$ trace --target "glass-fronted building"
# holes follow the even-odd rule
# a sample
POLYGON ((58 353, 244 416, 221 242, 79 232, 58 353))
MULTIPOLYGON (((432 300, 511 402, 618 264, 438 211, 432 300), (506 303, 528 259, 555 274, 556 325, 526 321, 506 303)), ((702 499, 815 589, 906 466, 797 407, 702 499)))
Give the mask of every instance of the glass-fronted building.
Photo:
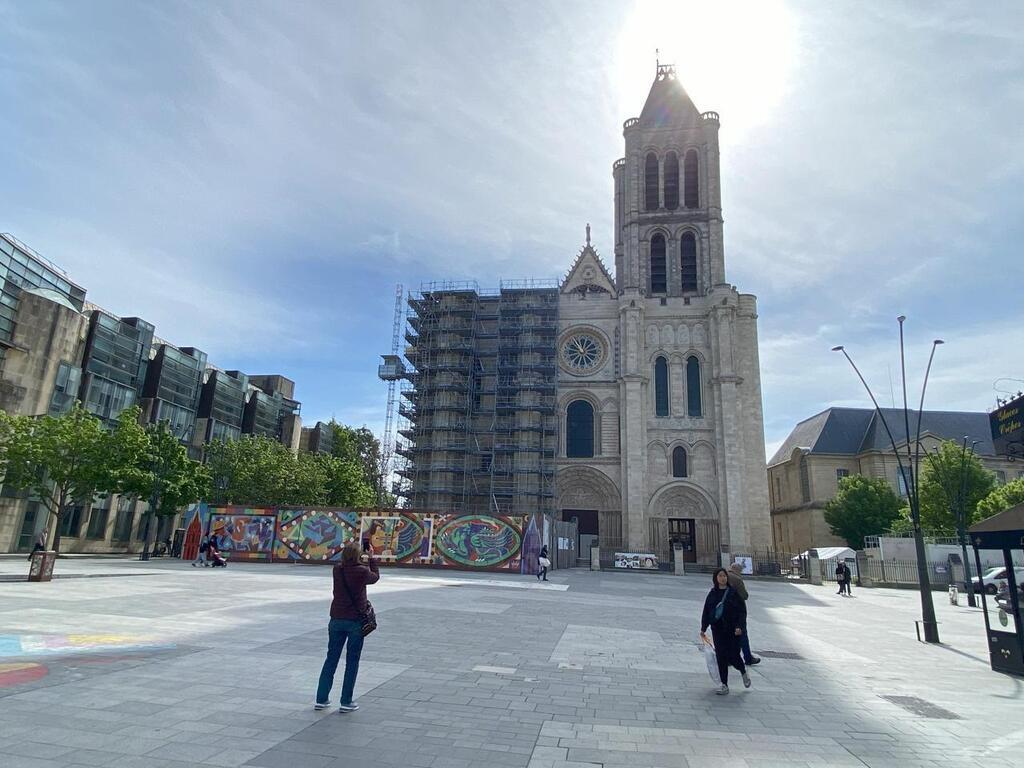
POLYGON ((145 420, 149 423, 165 421, 183 443, 192 444, 200 395, 207 359, 206 353, 191 347, 177 348, 165 343, 159 345, 155 355, 149 364, 142 393, 142 404, 145 420))
POLYGON ((199 428, 196 437, 205 443, 235 440, 241 436, 248 388, 248 376, 240 371, 231 371, 211 370, 202 390, 198 410, 199 428))
POLYGON ((10 346, 14 334, 15 320, 22 291, 28 289, 49 289, 64 297, 79 313, 83 310, 86 293, 85 289, 71 281, 62 270, 8 233, 0 233, 0 371, 6 356, 6 351, 10 346))
POLYGON ((85 408, 110 426, 115 422, 122 411, 136 403, 146 377, 154 331, 153 325, 139 318, 118 318, 97 309, 91 312, 88 337, 82 368, 83 372, 80 396, 85 408))

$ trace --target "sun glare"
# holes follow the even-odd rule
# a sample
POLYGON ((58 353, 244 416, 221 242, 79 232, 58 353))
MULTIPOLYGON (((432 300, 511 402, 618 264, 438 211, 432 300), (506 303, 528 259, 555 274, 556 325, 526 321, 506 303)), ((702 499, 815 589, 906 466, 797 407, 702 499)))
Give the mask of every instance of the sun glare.
POLYGON ((662 64, 675 64, 678 76, 700 111, 717 110, 722 116, 723 131, 728 130, 735 140, 761 124, 782 101, 797 54, 797 30, 794 15, 786 5, 778 0, 753 0, 749 2, 693 2, 689 0, 638 0, 629 13, 620 36, 616 58, 618 98, 624 119, 639 114, 643 101, 636 96, 649 88, 655 72, 655 49, 662 64))

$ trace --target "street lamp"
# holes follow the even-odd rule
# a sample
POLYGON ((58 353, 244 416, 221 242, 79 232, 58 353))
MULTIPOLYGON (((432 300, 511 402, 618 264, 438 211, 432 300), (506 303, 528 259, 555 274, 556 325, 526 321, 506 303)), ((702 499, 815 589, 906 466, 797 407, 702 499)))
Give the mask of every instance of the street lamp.
MULTIPOLYGON (((962 550, 964 573, 965 589, 967 593, 969 607, 976 607, 976 601, 971 578, 969 560, 967 555, 966 516, 965 506, 967 458, 967 444, 969 437, 964 435, 963 439, 960 472, 960 483, 957 501, 957 531, 962 550)), ((981 442, 975 439, 970 446, 970 454, 973 459, 976 445, 981 442)))
POLYGON ((929 375, 936 347, 944 343, 941 339, 934 339, 924 378, 917 418, 915 445, 911 448, 910 420, 907 396, 903 324, 906 318, 902 315, 897 318, 900 330, 900 352, 903 395, 903 410, 907 442, 906 463, 901 457, 901 453, 878 402, 863 376, 843 346, 832 347, 832 351, 842 353, 852 367, 868 394, 890 441, 908 497, 916 552, 924 638, 928 643, 939 643, 939 638, 926 561, 927 556, 921 528, 917 465, 920 457, 920 434, 924 400, 929 375))

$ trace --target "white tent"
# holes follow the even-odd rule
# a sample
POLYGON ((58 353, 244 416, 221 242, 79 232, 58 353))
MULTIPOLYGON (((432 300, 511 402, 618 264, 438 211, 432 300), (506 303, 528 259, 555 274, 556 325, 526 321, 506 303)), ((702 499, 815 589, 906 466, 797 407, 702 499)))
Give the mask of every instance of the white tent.
MULTIPOLYGON (((855 559, 856 555, 855 551, 849 547, 834 547, 822 547, 816 548, 817 555, 820 560, 841 559, 855 559)), ((801 557, 805 557, 809 556, 810 550, 801 553, 801 557)))

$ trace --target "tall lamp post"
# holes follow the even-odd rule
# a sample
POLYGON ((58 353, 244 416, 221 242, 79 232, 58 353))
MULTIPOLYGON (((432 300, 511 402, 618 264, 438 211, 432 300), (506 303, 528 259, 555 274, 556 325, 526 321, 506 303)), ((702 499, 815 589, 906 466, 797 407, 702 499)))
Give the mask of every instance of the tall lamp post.
POLYGON ((921 421, 926 388, 936 347, 944 343, 941 339, 934 340, 926 369, 917 416, 916 437, 911 446, 910 417, 907 396, 903 325, 906 318, 902 315, 897 318, 899 324, 901 369, 903 393, 903 408, 907 445, 905 461, 888 423, 874 395, 863 376, 843 346, 832 347, 832 351, 841 352, 850 364, 867 392, 890 441, 909 500, 917 560, 923 629, 925 642, 940 643, 926 560, 927 555, 921 529, 918 478, 921 421))
MULTIPOLYGON (((965 435, 963 439, 960 472, 960 483, 957 501, 957 531, 962 550, 965 588, 969 606, 976 607, 976 601, 970 571, 970 566, 967 553, 966 516, 966 510, 965 506, 967 458, 968 454, 967 444, 969 437, 965 435)), ((974 440, 970 446, 970 455, 973 459, 975 448, 980 441, 974 440)))

